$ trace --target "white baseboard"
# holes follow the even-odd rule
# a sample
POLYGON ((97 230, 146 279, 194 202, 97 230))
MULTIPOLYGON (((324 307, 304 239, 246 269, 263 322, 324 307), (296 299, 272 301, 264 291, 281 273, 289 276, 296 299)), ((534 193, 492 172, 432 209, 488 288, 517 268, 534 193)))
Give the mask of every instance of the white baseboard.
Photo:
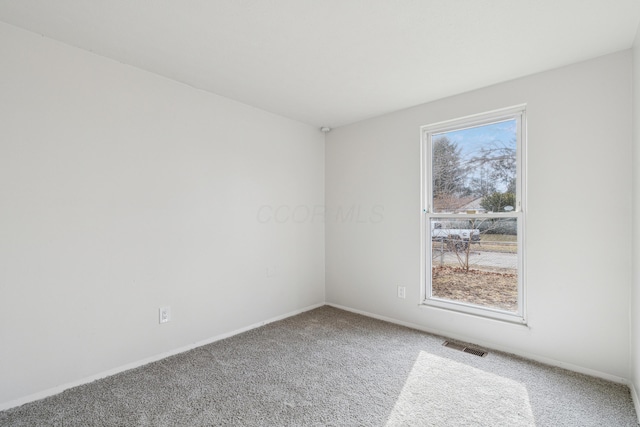
MULTIPOLYGON (((583 374, 630 386, 630 382, 628 379, 584 367, 563 362, 535 354, 521 351, 517 349, 493 345, 493 344, 471 339, 470 337, 453 334, 424 326, 391 318, 360 310, 331 303, 327 303, 326 305, 365 316, 411 328, 436 335, 461 341, 476 345, 490 350, 494 350, 522 357, 531 360, 583 374)), ((640 414, 636 408, 637 413, 640 414)))
POLYGON ((221 334, 207 339, 140 360, 84 378, 51 388, 10 401, 0 403, 0 411, 5 410, 58 394, 68 389, 92 382, 96 380, 117 374, 132 369, 187 351, 257 328, 290 317, 326 305, 323 303, 319 303, 256 323, 230 332, 221 334))

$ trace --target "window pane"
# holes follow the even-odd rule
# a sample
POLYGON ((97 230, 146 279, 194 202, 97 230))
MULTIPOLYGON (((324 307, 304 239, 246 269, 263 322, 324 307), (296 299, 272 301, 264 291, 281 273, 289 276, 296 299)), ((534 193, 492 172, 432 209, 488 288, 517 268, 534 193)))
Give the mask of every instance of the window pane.
POLYGON ((515 209, 516 197, 516 167, 517 123, 516 118, 490 124, 435 134, 432 135, 432 173, 433 213, 457 213, 471 211, 475 213, 511 211, 515 209))
POLYGON ((511 312, 518 313, 518 267, 517 218, 503 218, 482 218, 460 219, 436 218, 430 219, 431 231, 431 254, 432 258, 431 297, 511 312))

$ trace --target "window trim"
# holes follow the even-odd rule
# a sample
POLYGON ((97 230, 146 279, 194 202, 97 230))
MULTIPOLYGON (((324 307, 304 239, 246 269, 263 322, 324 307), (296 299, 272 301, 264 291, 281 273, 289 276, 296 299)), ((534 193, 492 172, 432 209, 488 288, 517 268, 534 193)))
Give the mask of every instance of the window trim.
POLYGON ((420 127, 421 161, 421 295, 420 306, 431 307, 520 324, 526 324, 526 297, 524 257, 526 196, 526 103, 506 108, 426 125, 420 127), (432 218, 513 218, 517 219, 518 267, 518 312, 512 312, 456 301, 437 298, 432 295, 431 276, 432 266, 430 222, 432 218), (485 214, 443 213, 434 212, 432 205, 432 183, 431 168, 432 154, 431 135, 456 130, 460 130, 516 119, 517 126, 516 135, 516 205, 514 211, 485 214))

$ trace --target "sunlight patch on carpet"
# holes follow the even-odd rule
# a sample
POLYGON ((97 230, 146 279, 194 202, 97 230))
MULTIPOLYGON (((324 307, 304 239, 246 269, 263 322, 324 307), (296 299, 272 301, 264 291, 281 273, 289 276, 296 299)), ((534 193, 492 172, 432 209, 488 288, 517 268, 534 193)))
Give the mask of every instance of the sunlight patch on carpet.
POLYGON ((526 388, 518 382, 454 361, 424 352, 420 352, 386 424, 388 426, 431 426, 454 425, 494 426, 501 425, 514 427, 527 426, 536 426, 526 388))

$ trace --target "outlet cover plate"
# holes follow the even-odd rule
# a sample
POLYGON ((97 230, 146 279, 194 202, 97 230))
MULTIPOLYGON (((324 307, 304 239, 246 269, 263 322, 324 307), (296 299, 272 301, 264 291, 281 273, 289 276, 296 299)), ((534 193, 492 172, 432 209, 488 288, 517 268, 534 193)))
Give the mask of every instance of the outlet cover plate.
POLYGON ((163 307, 159 308, 159 322, 160 324, 169 322, 171 319, 171 311, 170 307, 166 306, 168 307, 163 307))

